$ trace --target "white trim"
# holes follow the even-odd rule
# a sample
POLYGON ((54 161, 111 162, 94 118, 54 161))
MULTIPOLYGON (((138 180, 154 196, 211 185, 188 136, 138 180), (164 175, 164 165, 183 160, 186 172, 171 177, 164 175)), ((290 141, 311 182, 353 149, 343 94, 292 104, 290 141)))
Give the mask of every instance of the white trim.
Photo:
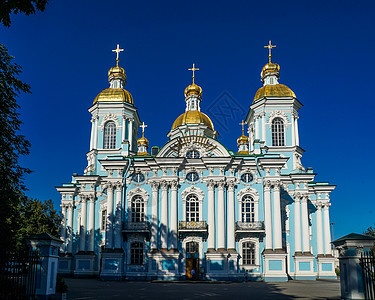
POLYGON ((183 269, 182 273, 183 275, 186 271, 186 255, 187 257, 186 248, 186 244, 190 242, 194 242, 198 243, 199 247, 199 267, 200 269, 203 265, 203 243, 200 237, 194 236, 187 236, 182 242, 183 258, 184 256, 183 263, 183 269))
POLYGON ((199 188, 194 186, 190 186, 183 191, 181 195, 182 196, 183 208, 183 221, 186 221, 186 199, 189 194, 194 194, 198 197, 199 203, 199 221, 201 221, 202 217, 202 213, 203 213, 202 209, 204 196, 204 192, 199 188))
POLYGON ((247 238, 243 238, 238 241, 239 251, 240 257, 239 262, 240 268, 242 268, 246 270, 251 270, 256 269, 260 267, 259 250, 259 241, 257 238, 251 237, 245 237, 247 238), (243 248, 242 244, 246 242, 250 242, 254 244, 255 254, 255 265, 243 265, 243 256, 242 258, 243 252, 243 248))
POLYGON ((131 213, 131 202, 133 197, 137 195, 140 195, 142 198, 144 202, 144 213, 145 221, 147 218, 147 214, 148 200, 149 196, 146 190, 142 188, 138 187, 137 187, 133 189, 129 191, 128 191, 127 195, 128 209, 128 223, 130 223, 132 218, 131 213))
POLYGON ((255 189, 250 187, 246 187, 238 191, 236 197, 237 195, 238 209, 239 214, 238 216, 240 222, 242 219, 242 199, 245 195, 249 195, 253 198, 254 202, 254 221, 259 221, 259 212, 258 214, 259 206, 259 194, 255 189))

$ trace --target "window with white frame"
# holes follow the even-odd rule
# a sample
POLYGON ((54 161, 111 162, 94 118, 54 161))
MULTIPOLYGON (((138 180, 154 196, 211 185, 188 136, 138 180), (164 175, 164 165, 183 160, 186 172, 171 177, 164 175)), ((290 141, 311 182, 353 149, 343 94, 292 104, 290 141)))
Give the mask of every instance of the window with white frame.
POLYGON ((243 242, 242 245, 242 264, 245 265, 255 265, 255 247, 254 243, 250 242, 243 242))
POLYGON ((272 121, 272 145, 275 146, 285 146, 285 136, 284 121, 280 118, 274 118, 272 121))
POLYGON ((242 222, 250 223, 255 221, 255 204, 253 198, 249 195, 245 195, 242 197, 241 212, 242 218, 242 222))
POLYGON ((103 147, 105 149, 114 149, 116 146, 116 126, 114 122, 112 121, 110 121, 105 124, 104 128, 103 147))
POLYGON ((199 253, 199 244, 197 242, 194 241, 186 243, 186 253, 199 253))
POLYGON ((106 218, 107 210, 103 209, 105 210, 102 210, 101 217, 101 230, 106 230, 106 218))
POLYGON ((198 197, 194 194, 189 194, 186 199, 186 221, 190 222, 191 221, 199 221, 199 201, 198 197))
POLYGON ((132 198, 131 203, 131 221, 134 223, 144 222, 144 201, 141 195, 136 195, 132 198))
POLYGON ((130 263, 133 265, 142 265, 143 263, 143 250, 144 246, 142 242, 132 242, 130 248, 130 263))

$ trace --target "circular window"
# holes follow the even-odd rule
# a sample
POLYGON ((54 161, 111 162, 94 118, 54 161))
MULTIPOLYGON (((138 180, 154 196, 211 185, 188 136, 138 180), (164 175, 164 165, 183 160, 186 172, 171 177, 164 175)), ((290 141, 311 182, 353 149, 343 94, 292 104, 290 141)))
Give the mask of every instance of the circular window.
POLYGON ((195 150, 190 150, 192 151, 188 151, 186 155, 187 158, 200 158, 200 154, 199 152, 195 150))
POLYGON ((140 183, 144 181, 145 180, 145 176, 141 173, 137 173, 133 175, 132 180, 137 183, 140 183))
POLYGON ((246 182, 244 183, 249 183, 253 181, 253 175, 250 173, 245 173, 241 175, 241 181, 246 182))
POLYGON ((199 180, 199 176, 198 173, 194 172, 191 172, 186 175, 186 179, 191 182, 195 182, 199 180))

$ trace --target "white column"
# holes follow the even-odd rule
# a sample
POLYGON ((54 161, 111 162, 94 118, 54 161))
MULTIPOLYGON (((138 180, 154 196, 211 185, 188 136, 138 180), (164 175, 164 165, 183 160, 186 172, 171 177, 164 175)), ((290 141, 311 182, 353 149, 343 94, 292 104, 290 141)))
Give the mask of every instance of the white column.
POLYGON ((234 199, 234 191, 235 183, 234 181, 230 181, 228 185, 228 206, 227 210, 228 216, 227 215, 228 220, 227 231, 227 236, 228 250, 236 251, 235 250, 235 220, 234 199))
POLYGON ((332 255, 331 246, 330 241, 331 243, 330 224, 329 213, 329 209, 330 203, 326 203, 325 202, 323 212, 324 210, 324 245, 325 255, 332 255))
POLYGON ((160 228, 161 236, 161 249, 165 249, 164 250, 168 249, 168 182, 164 181, 163 181, 161 185, 162 185, 162 193, 161 214, 161 230, 160 228))
POLYGON ((86 196, 81 195, 81 215, 80 234, 80 246, 79 250, 82 251, 86 251, 85 245, 87 244, 85 243, 86 237, 86 231, 87 213, 87 201, 86 196))
POLYGON ((305 253, 309 253, 310 251, 310 246, 309 227, 308 207, 307 203, 308 201, 308 196, 306 195, 305 194, 302 198, 301 204, 302 224, 302 234, 303 248, 303 252, 305 253))
POLYGON ((260 123, 259 120, 259 116, 257 116, 256 115, 254 124, 255 126, 254 125, 255 129, 254 127, 255 133, 255 139, 259 139, 259 126, 260 128, 259 123, 260 123))
POLYGON ((94 123, 95 122, 93 117, 91 120, 92 127, 91 125, 91 131, 90 146, 90 152, 93 149, 94 141, 93 142, 94 132, 94 128, 95 130, 94 123))
POLYGON ((318 255, 322 255, 324 254, 323 243, 323 238, 322 219, 322 205, 321 203, 317 203, 316 206, 317 212, 316 210, 317 224, 317 253, 318 255))
POLYGON ((93 144, 94 149, 97 149, 98 148, 97 144, 98 132, 98 127, 99 117, 97 116, 95 116, 94 119, 95 124, 94 129, 94 146, 93 144))
POLYGON ((296 145, 295 140, 295 117, 293 112, 291 115, 292 122, 291 120, 292 134, 292 146, 295 146, 296 145))
POLYGON ((266 131, 265 121, 266 117, 264 112, 262 115, 262 141, 264 141, 266 145, 266 131))
POLYGON ((131 119, 129 119, 128 130, 129 147, 129 150, 132 151, 133 151, 133 120, 131 119))
POLYGON ((89 200, 89 223, 88 228, 89 232, 88 247, 88 251, 94 251, 94 243, 95 233, 94 229, 95 219, 95 199, 94 195, 90 195, 89 200))
POLYGON ((276 182, 274 185, 273 193, 274 199, 273 203, 274 221, 273 225, 274 239, 274 248, 277 249, 282 249, 282 229, 281 218, 280 197, 280 183, 276 182))
POLYGON ((121 142, 124 142, 125 141, 125 137, 126 125, 125 127, 126 123, 126 119, 125 116, 123 116, 122 121, 122 138, 121 142))
POLYGON ((65 253, 66 247, 66 241, 67 243, 66 234, 66 229, 67 224, 66 224, 67 206, 65 205, 61 205, 62 209, 62 214, 61 231, 61 238, 63 239, 64 243, 62 245, 62 249, 65 253))
POLYGON ((208 216, 207 220, 208 224, 208 236, 207 240, 208 248, 208 252, 211 251, 215 250, 215 218, 214 197, 214 184, 213 180, 209 180, 207 183, 208 191, 208 216))
POLYGON ((272 227, 272 221, 271 200, 271 195, 270 190, 271 186, 269 181, 268 181, 264 183, 264 201, 265 221, 265 235, 266 233, 265 242, 265 246, 266 250, 272 250, 273 248, 272 227))
POLYGON ((110 249, 114 248, 113 247, 113 214, 113 187, 111 183, 107 183, 107 216, 106 231, 105 248, 110 249))
POLYGON ((151 251, 154 250, 158 249, 158 195, 159 183, 155 182, 151 182, 152 192, 152 198, 151 219, 151 251))
POLYGON ((72 243, 73 219, 73 204, 69 204, 68 209, 68 219, 67 236, 67 251, 68 253, 72 253, 72 243))
POLYGON ((178 222, 178 218, 177 197, 177 192, 178 182, 175 180, 171 182, 171 206, 170 211, 171 209, 170 216, 171 214, 170 227, 170 248, 172 249, 176 249, 177 251, 177 240, 178 222))
POLYGON ((225 213, 224 206, 225 208, 224 197, 224 191, 225 183, 224 181, 220 181, 219 183, 218 181, 218 207, 217 211, 218 217, 218 228, 217 232, 218 236, 218 241, 217 243, 218 251, 224 251, 225 249, 225 213))
POLYGON ((115 223, 114 235, 115 243, 114 248, 117 249, 121 249, 122 247, 122 188, 123 186, 121 182, 117 182, 116 185, 116 194, 115 223))
POLYGON ((299 194, 294 196, 294 205, 295 229, 295 252, 302 252, 301 233, 301 213, 300 200, 300 196, 299 194))
POLYGON ((295 120, 295 137, 296 145, 299 146, 299 140, 298 125, 298 118, 296 115, 295 120))

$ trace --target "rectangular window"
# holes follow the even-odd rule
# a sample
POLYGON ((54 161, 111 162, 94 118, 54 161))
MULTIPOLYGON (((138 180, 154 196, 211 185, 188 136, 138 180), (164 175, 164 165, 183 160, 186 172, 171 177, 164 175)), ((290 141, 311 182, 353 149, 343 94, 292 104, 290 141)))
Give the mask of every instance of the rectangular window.
POLYGON ((101 221, 101 230, 105 230, 106 228, 106 218, 107 210, 102 210, 101 221))
POLYGON ((249 242, 244 242, 242 245, 242 255, 243 265, 255 265, 255 248, 253 243, 249 242))

